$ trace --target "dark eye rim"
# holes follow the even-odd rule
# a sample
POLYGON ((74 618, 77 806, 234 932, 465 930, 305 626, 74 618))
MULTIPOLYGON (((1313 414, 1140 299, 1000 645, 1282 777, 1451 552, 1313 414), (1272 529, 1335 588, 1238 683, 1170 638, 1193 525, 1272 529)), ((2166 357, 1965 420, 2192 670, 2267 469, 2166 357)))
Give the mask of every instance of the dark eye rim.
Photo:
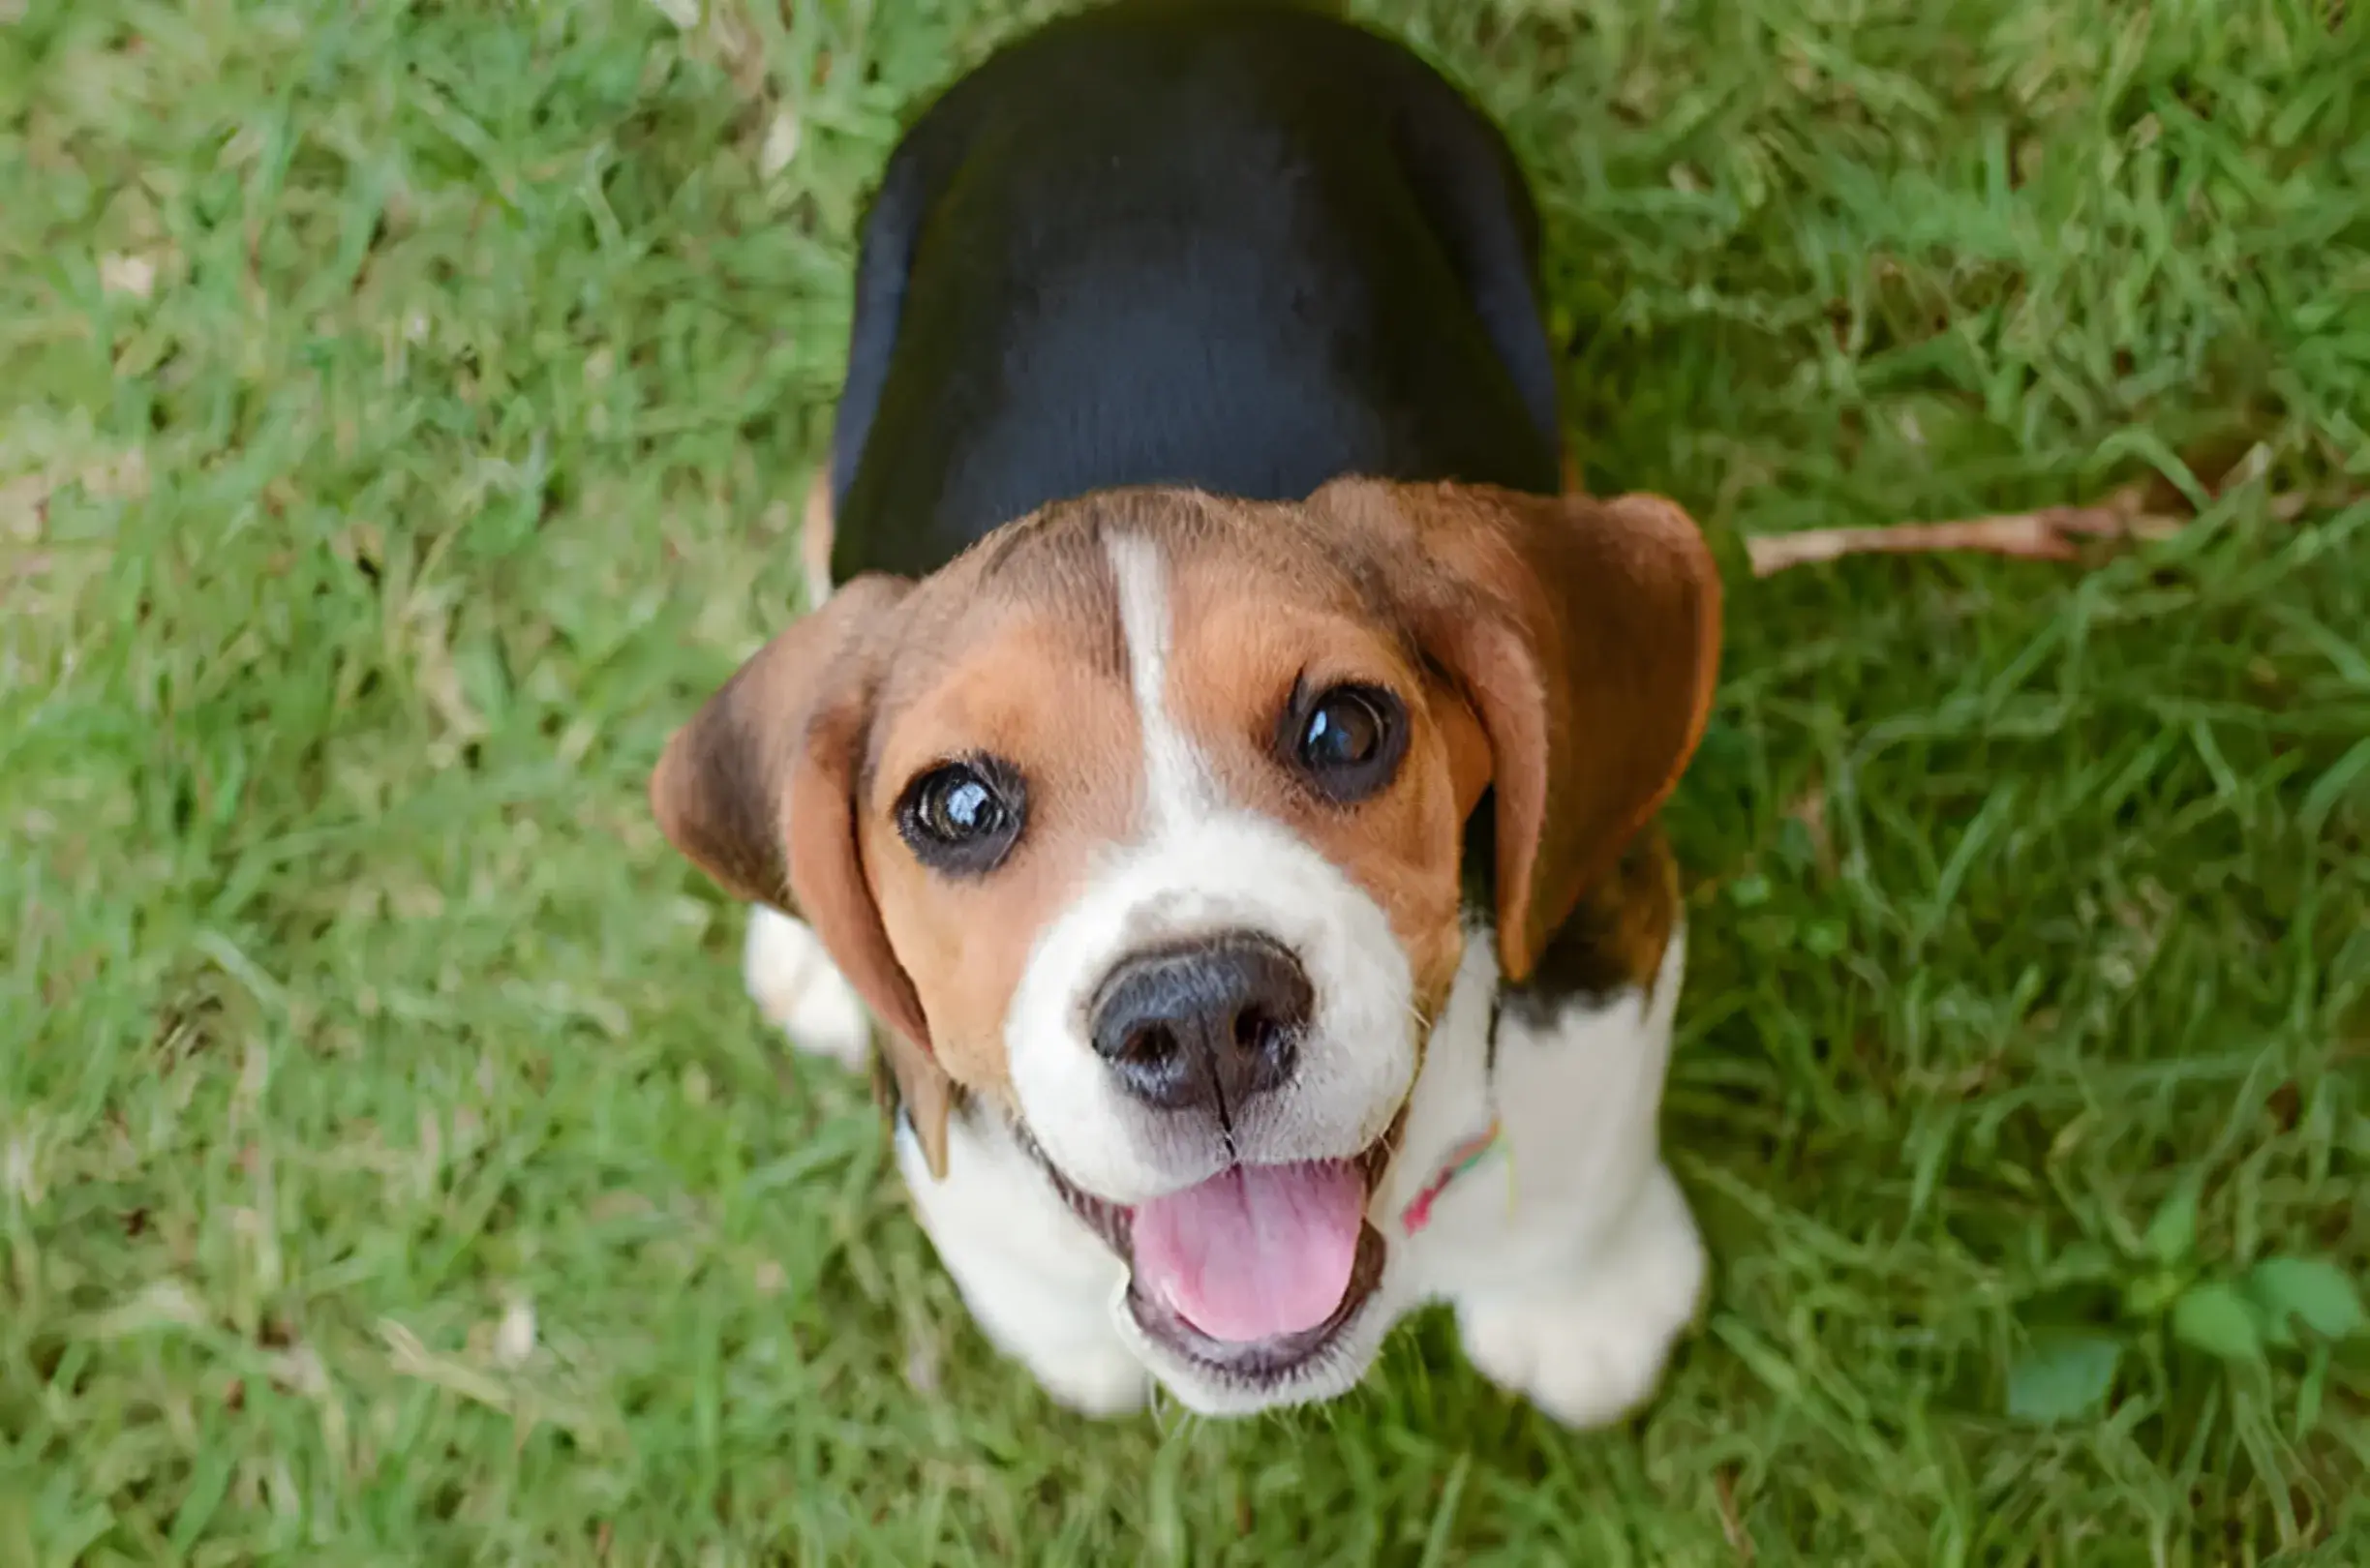
POLYGON ((977 877, 993 871, 1007 859, 1026 829, 1027 788, 1020 771, 1003 759, 981 752, 946 757, 916 771, 899 794, 893 813, 899 836, 922 864, 951 877, 977 877), (952 839, 939 836, 927 826, 922 809, 928 791, 942 780, 972 778, 986 787, 1001 812, 997 827, 969 837, 952 839))
POLYGON ((1353 678, 1312 685, 1304 675, 1296 680, 1278 720, 1274 748, 1279 759, 1302 785, 1329 803, 1348 807, 1374 798, 1395 778, 1407 750, 1411 731, 1405 702, 1386 686, 1353 678), (1382 734, 1376 755, 1358 764, 1328 769, 1312 768, 1301 758, 1300 745, 1308 723, 1320 707, 1338 697, 1349 697, 1365 703, 1382 734))

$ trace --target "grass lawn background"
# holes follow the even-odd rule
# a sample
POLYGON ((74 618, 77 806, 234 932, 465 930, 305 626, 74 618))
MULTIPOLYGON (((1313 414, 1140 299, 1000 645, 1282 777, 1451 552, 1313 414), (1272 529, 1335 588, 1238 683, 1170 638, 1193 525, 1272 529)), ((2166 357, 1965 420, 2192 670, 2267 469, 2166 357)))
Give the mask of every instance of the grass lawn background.
POLYGON ((641 792, 661 739, 797 601, 793 520, 840 374, 855 220, 903 112, 1046 5, 604 0, 566 5, 0 0, 0 1562, 394 1563, 2359 1563, 2370 1559, 2370 1347, 2343 1334, 2370 1255, 2370 9, 2337 0, 1652 0, 1368 5, 1500 113, 1542 190, 1571 415, 1597 488, 1653 486, 1689 505, 1730 563, 1730 643, 1718 715, 1673 812, 1697 922, 1665 1136, 1717 1258, 1704 1330, 1631 1429, 1577 1438, 1486 1388, 1435 1317, 1397 1337, 1368 1390, 1329 1408, 1244 1425, 1071 1419, 988 1354, 907 1218, 862 1086, 775 1051, 738 991, 739 917, 659 842, 641 792), (2199 516, 2181 537, 2097 565, 1868 559, 1749 582, 1738 535, 2083 500, 2136 481, 2199 516))

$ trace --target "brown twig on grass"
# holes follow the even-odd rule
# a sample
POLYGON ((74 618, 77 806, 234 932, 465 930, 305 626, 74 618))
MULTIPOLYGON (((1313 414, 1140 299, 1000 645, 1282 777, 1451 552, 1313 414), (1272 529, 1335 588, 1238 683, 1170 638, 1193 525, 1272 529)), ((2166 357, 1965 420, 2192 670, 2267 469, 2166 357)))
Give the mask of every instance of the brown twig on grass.
POLYGON ((2103 503, 2084 506, 2053 506, 2029 511, 1929 523, 1913 523, 1872 528, 1812 529, 1796 533, 1748 536, 1746 542, 1751 571, 1757 579, 1793 567, 1866 554, 1918 554, 1969 551, 2021 558, 2064 560, 2076 558, 2076 539, 2124 540, 2168 538, 2186 526, 2181 518, 2143 510, 2142 493, 2135 487, 2118 492, 2103 503))
MULTIPOLYGON (((2077 558, 2076 540, 2152 541, 2170 538, 2193 521, 2188 517, 2148 509, 2146 487, 2135 485, 2116 491, 2101 502, 1936 522, 1747 536, 1749 568, 1757 579, 1796 566, 1823 562, 1856 555, 1975 552, 2027 559, 2069 560, 2077 558)), ((2361 493, 2356 488, 2285 492, 2269 497, 2264 509, 2276 522, 2293 523, 2312 509, 2343 506, 2361 493)), ((2234 470, 2223 484, 2241 482, 2251 476, 2234 470)))

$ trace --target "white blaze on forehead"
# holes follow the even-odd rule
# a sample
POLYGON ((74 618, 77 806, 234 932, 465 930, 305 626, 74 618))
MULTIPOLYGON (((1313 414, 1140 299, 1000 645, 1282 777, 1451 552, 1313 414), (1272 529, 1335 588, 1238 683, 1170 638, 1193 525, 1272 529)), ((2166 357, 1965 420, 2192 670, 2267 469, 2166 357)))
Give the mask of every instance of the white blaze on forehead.
POLYGON ((1156 544, 1139 535, 1114 535, 1107 543, 1107 555, 1114 576, 1121 628, 1144 748, 1149 827, 1155 833, 1177 827, 1206 812, 1214 803, 1215 792, 1202 757, 1168 715, 1166 681, 1173 637, 1166 563, 1156 544))

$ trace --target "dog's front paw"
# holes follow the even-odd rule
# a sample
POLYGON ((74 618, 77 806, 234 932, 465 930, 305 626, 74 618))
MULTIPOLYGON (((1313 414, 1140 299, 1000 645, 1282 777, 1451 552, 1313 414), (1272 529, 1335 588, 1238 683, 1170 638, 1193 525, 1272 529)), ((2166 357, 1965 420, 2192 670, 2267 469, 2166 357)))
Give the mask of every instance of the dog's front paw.
POLYGON ((1531 1293, 1477 1296, 1457 1303, 1461 1341, 1473 1364, 1501 1388, 1528 1398, 1557 1421, 1579 1430, 1609 1425, 1645 1403, 1659 1381, 1672 1346, 1693 1317, 1707 1272, 1706 1253, 1684 1199, 1666 1172, 1657 1171, 1628 1222, 1608 1248, 1591 1253, 1573 1275, 1546 1279, 1531 1293))
POLYGON ((862 1070, 869 1060, 869 1021, 860 998, 837 969, 809 926, 761 904, 751 908, 744 954, 744 986, 766 1020, 781 1028, 799 1049, 838 1061, 853 1070, 862 1070))

